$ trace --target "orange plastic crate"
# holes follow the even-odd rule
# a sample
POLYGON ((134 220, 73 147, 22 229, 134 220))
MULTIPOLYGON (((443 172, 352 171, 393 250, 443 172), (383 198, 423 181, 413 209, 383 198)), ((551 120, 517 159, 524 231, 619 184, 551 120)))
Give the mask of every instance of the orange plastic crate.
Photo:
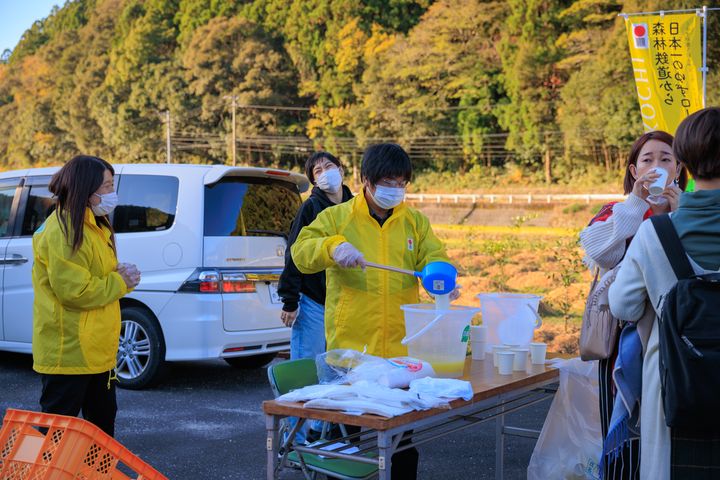
POLYGON ((115 440, 93 424, 79 418, 12 409, 7 409, 0 433, 0 480, 62 480, 71 479, 94 480, 158 480, 167 478, 137 457, 115 440), (124 465, 123 471, 133 471, 133 476, 129 476, 117 468, 124 465), (48 429, 44 435, 39 429, 48 429))

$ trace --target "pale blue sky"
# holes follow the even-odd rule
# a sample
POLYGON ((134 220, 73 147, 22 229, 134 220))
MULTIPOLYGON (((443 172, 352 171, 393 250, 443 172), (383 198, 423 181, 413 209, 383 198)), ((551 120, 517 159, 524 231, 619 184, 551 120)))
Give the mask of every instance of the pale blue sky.
POLYGON ((19 41, 22 35, 27 29, 31 27, 34 21, 48 16, 54 5, 63 5, 66 0, 0 0, 0 54, 6 49, 13 49, 19 41))

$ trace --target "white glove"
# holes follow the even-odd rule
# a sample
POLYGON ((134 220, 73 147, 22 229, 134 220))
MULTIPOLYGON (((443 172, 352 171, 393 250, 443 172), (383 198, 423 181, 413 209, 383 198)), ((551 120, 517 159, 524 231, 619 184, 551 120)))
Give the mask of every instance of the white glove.
POLYGON ((362 253, 356 249, 353 245, 348 242, 343 242, 334 249, 333 258, 338 265, 343 268, 350 268, 359 266, 364 269, 366 265, 366 262, 362 253))

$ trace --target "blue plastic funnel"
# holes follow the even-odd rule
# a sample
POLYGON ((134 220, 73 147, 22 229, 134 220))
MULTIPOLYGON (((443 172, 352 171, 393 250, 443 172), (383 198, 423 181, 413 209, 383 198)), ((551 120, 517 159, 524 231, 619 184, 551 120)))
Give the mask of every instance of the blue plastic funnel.
POLYGON ((429 293, 436 295, 441 295, 448 294, 455 289, 457 276, 457 270, 451 263, 440 261, 430 263, 424 267, 422 271, 415 274, 421 279, 423 286, 429 293))
POLYGON ((457 276, 457 270, 453 265, 447 262, 440 261, 432 262, 425 266, 421 272, 417 272, 396 267, 388 266, 371 262, 366 262, 367 266, 415 276, 421 279, 422 286, 430 293, 434 295, 443 295, 448 294, 455 289, 457 276))

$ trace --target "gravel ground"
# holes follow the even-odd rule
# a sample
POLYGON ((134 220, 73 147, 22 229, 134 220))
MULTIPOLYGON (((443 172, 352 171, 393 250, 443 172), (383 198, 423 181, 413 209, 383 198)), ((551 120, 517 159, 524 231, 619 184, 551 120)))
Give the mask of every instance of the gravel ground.
MULTIPOLYGON (((119 411, 116 426, 116 439, 171 479, 185 480, 198 479, 265 479, 265 433, 261 402, 272 397, 265 368, 247 371, 233 369, 221 361, 175 363, 168 369, 164 381, 155 388, 143 391, 118 390, 119 411)), ((485 424, 458 432, 420 446, 419 479, 494 479, 494 421, 485 424)), ((39 410, 40 380, 33 371, 31 356, 0 352, 0 413, 9 408, 39 410)), ((535 441, 531 439, 513 437, 506 440, 505 463, 505 479, 526 478, 526 469, 535 441)), ((550 403, 545 401, 521 412, 508 415, 506 424, 537 429, 541 427, 550 403)), ((282 474, 282 479, 299 479, 303 477, 296 470, 282 474)))

